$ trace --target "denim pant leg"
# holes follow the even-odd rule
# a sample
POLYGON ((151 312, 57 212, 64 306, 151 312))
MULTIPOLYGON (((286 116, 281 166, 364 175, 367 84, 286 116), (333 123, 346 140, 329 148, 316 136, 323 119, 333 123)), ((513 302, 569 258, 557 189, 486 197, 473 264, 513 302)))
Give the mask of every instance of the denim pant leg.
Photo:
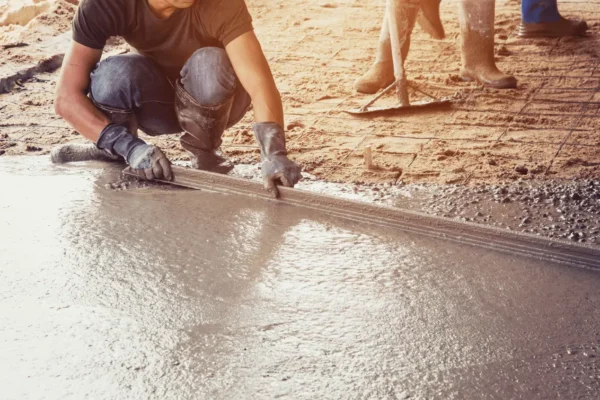
POLYGON ((201 106, 213 106, 223 103, 233 96, 234 98, 227 128, 237 124, 245 115, 251 105, 251 98, 239 81, 224 49, 213 47, 208 47, 197 50, 188 60, 181 71, 181 82, 184 88, 201 106))
POLYGON ((557 0, 522 0, 522 21, 526 23, 549 23, 558 21, 560 18, 557 5, 557 0))
POLYGON ((127 54, 109 57, 99 63, 91 74, 90 97, 101 108, 108 110, 118 110, 131 113, 136 116, 137 124, 147 135, 157 135, 177 133, 181 131, 174 108, 174 88, 160 69, 148 58, 138 54, 127 54))

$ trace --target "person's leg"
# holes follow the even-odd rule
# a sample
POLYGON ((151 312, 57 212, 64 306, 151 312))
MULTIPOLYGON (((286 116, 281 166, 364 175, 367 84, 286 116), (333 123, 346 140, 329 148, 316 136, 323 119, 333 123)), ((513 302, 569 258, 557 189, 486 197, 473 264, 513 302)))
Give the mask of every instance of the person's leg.
POLYGON ((462 66, 461 77, 467 81, 477 81, 488 87, 501 88, 514 88, 518 85, 515 77, 502 73, 497 67, 495 63, 494 44, 495 0, 459 0, 459 19, 461 30, 461 46, 462 66))
POLYGON ((558 11, 557 0, 522 0, 522 21, 526 23, 556 22, 560 19, 560 15, 558 11))
POLYGON ((136 54, 128 54, 110 57, 99 63, 91 74, 90 97, 96 106, 107 114, 114 123, 127 125, 135 135, 136 127, 141 128, 148 135, 156 135, 177 133, 181 132, 174 109, 174 89, 159 67, 146 57, 136 54))
MULTIPOLYGON (((390 36, 387 13, 385 13, 382 23, 375 61, 366 73, 355 81, 354 87, 356 91, 362 93, 373 94, 381 89, 385 88, 394 83, 394 68, 392 60, 392 54, 390 36)), ((422 29, 436 39, 443 39, 445 34, 439 14, 439 10, 440 0, 423 0, 421 3, 421 9, 417 20, 422 29)), ((402 49, 402 58, 406 60, 410 47, 410 43, 411 35, 409 34, 402 49)))
POLYGON ((182 146, 190 153, 193 166, 199 169, 212 169, 224 161, 216 152, 222 142, 222 135, 227 128, 232 126, 241 120, 249 108, 251 103, 250 97, 239 81, 224 49, 213 47, 208 47, 197 50, 186 63, 181 72, 181 78, 176 87, 176 109, 179 122, 185 132, 181 139, 182 146))
POLYGON ((562 17, 558 11, 557 0, 522 0, 522 17, 519 36, 524 38, 537 37, 552 37, 575 36, 584 35, 588 28, 586 21, 573 20, 569 20, 562 17))

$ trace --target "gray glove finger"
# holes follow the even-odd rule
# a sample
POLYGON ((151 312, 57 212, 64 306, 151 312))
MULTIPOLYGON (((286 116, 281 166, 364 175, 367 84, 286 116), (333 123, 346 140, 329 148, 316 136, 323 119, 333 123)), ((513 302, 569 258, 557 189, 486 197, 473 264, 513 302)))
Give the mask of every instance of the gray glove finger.
POLYGON ((163 179, 163 172, 162 167, 159 161, 160 159, 153 161, 152 166, 153 167, 151 167, 154 178, 155 179, 163 179))
POLYGON ((141 179, 146 179, 144 171, 142 170, 135 169, 131 167, 127 167, 123 172, 127 172, 132 174, 138 178, 141 179))
POLYGON ((282 174, 280 178, 281 182, 282 182, 283 186, 288 187, 293 187, 294 185, 292 180, 290 180, 286 174, 282 174))
POLYGON ((153 168, 147 168, 143 170, 142 171, 143 174, 145 179, 150 181, 155 179, 152 169, 153 168))
POLYGON ((280 198, 279 188, 278 190, 276 183, 275 182, 276 178, 272 176, 269 176, 264 178, 264 186, 267 191, 271 192, 273 196, 276 200, 280 198))
POLYGON ((168 181, 172 181, 173 179, 173 175, 170 162, 169 161, 166 157, 161 157, 158 161, 162 169, 163 174, 164 178, 168 181))

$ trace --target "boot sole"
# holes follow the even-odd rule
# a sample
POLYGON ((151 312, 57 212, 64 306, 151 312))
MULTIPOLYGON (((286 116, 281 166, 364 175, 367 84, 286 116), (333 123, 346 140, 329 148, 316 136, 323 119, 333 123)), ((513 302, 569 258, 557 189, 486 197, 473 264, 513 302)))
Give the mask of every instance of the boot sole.
POLYGON ((530 38, 550 38, 571 37, 581 37, 585 36, 585 32, 579 33, 562 34, 554 32, 547 32, 541 31, 539 32, 533 32, 519 33, 519 38, 527 39, 530 38))
POLYGON ((465 82, 477 82, 485 87, 497 89, 513 89, 517 88, 517 82, 516 78, 511 79, 513 80, 508 80, 504 82, 495 84, 491 83, 483 82, 476 78, 471 75, 466 75, 464 74, 459 77, 465 82))

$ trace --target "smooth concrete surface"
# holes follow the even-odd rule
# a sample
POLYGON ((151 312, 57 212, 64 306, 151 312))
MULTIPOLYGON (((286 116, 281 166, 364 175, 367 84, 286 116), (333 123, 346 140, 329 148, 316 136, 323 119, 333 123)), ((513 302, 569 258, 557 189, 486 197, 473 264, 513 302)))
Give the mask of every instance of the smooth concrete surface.
POLYGON ((275 399, 374 399, 599 398, 600 274, 408 234, 392 229, 344 221, 316 211, 239 196, 157 187, 119 191, 105 189, 106 184, 117 179, 119 168, 108 164, 81 164, 57 167, 44 158, 0 158, 0 397, 4 399, 275 399))

